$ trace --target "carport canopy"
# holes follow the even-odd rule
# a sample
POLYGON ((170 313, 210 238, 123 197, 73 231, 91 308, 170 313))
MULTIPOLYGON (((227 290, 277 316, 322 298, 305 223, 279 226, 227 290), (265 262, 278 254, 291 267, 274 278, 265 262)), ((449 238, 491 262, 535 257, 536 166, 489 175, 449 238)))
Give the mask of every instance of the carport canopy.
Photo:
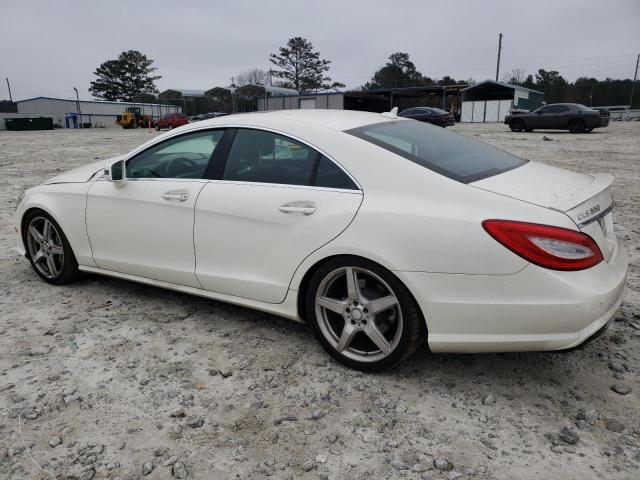
POLYGON ((469 101, 494 100, 510 100, 514 99, 516 90, 531 92, 542 95, 542 92, 541 92, 516 85, 500 81, 486 80, 486 81, 467 87, 462 90, 462 101, 469 101))

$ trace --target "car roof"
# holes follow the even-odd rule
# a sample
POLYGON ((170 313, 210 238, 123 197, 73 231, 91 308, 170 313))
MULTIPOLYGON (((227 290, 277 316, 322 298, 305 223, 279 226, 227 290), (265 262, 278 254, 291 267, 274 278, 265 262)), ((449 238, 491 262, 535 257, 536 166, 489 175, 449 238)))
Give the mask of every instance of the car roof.
POLYGON ((230 125, 243 125, 270 128, 277 128, 280 122, 289 121, 305 123, 319 127, 340 131, 348 130, 375 123, 387 122, 391 120, 407 120, 400 117, 394 117, 377 113, 345 110, 331 110, 298 109, 294 110, 286 110, 233 114, 200 121, 197 128, 230 125))
POLYGON ((585 105, 576 103, 551 103, 544 106, 561 106, 574 107, 578 106, 581 107, 585 107, 585 105))

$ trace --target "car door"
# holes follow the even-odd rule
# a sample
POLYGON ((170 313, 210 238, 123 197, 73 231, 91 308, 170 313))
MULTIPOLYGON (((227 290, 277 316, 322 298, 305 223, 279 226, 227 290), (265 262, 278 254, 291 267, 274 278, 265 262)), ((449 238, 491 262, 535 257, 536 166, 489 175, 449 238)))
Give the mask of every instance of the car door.
POLYGON ((351 177, 333 161, 302 142, 274 133, 257 129, 238 129, 226 155, 213 178, 201 191, 196 206, 194 236, 196 259, 196 276, 203 288, 225 294, 271 303, 278 303, 284 301, 293 273, 306 257, 344 231, 354 217, 362 201, 362 192, 351 177))
POLYGON ((95 262, 100 268, 192 287, 200 287, 195 276, 195 257, 193 247, 194 206, 198 195, 207 181, 203 176, 224 130, 205 130, 174 137, 151 147, 135 155, 126 162, 124 182, 101 180, 92 183, 87 195, 86 224, 95 262))
POLYGON ((573 118, 572 113, 573 113, 569 107, 565 105, 557 105, 556 108, 556 114, 555 116, 556 120, 554 124, 554 128, 567 128, 570 118, 573 118))
POLYGON ((533 124, 530 128, 543 128, 541 129, 550 128, 558 128, 555 126, 557 123, 557 111, 555 106, 546 106, 539 110, 536 115, 533 116, 533 124))

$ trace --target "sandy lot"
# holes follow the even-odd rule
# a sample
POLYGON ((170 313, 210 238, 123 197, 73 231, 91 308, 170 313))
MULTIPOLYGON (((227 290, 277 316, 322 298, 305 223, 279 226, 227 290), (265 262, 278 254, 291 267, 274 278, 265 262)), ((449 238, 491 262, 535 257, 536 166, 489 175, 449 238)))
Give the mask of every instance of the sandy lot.
POLYGON ((640 122, 617 124, 585 136, 558 132, 510 133, 504 125, 459 125, 453 129, 523 156, 583 172, 612 172, 616 177, 615 187, 617 231, 626 244, 631 263, 624 303, 607 333, 580 351, 550 354, 444 355, 420 352, 395 371, 370 376, 341 367, 326 356, 305 326, 246 309, 117 280, 90 276, 71 286, 53 287, 39 280, 26 261, 11 251, 14 241, 11 219, 20 188, 28 187, 69 168, 126 151, 156 134, 145 131, 103 130, 0 133, 0 478, 160 479, 274 478, 370 479, 375 478, 524 478, 640 478, 640 122))

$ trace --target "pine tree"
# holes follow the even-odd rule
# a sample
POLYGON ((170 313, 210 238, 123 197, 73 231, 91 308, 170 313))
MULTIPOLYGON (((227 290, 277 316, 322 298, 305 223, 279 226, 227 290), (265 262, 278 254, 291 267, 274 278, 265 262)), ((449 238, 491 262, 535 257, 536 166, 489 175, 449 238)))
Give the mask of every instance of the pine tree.
POLYGON ((301 37, 294 37, 289 40, 286 47, 279 47, 279 54, 270 54, 270 61, 281 69, 272 71, 274 76, 285 80, 283 86, 294 89, 301 93, 324 89, 344 87, 343 83, 335 82, 331 83, 331 78, 324 73, 330 70, 330 61, 319 57, 321 53, 314 51, 312 43, 301 37))
POLYGON ((162 77, 150 74, 158 69, 152 66, 153 61, 137 50, 130 50, 121 53, 116 60, 109 60, 101 64, 94 73, 98 79, 91 81, 89 91, 94 97, 106 100, 116 101, 132 101, 134 97, 143 93, 158 93, 154 82, 162 77))

